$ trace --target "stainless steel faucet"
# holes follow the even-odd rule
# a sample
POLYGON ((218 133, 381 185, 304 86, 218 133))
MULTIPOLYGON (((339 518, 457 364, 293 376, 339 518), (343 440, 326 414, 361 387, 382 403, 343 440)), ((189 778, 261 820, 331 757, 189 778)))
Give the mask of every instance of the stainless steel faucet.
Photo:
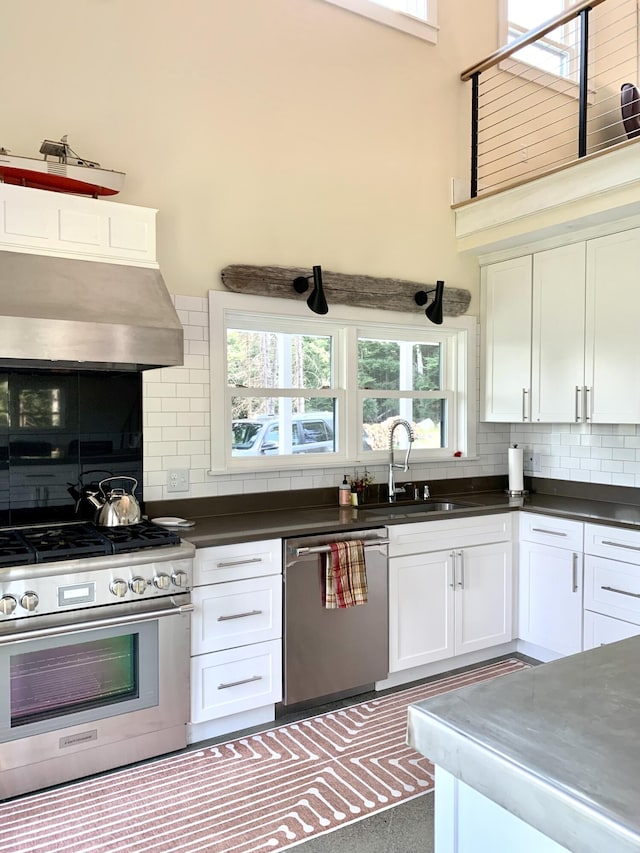
POLYGON ((404 419, 399 418, 394 420, 391 426, 389 436, 389 455, 388 492, 388 498, 389 502, 395 502, 397 494, 403 494, 406 490, 402 487, 396 487, 394 481, 394 468, 401 469, 405 472, 408 471, 408 462, 412 444, 414 440, 414 435, 413 430, 409 422, 404 419), (397 427, 402 426, 407 430, 408 442, 404 464, 398 464, 394 462, 394 434, 397 427))

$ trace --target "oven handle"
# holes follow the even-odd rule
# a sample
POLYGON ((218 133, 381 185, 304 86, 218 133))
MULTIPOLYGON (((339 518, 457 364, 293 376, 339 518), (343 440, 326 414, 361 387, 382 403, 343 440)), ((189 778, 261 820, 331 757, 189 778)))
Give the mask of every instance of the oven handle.
POLYGON ((123 625, 131 623, 147 621, 163 617, 189 614, 195 609, 193 604, 185 604, 169 609, 152 611, 124 616, 102 619, 74 625, 63 625, 50 628, 39 629, 19 634, 7 635, 0 637, 0 645, 24 642, 36 639, 44 639, 65 634, 90 631, 99 628, 123 625))

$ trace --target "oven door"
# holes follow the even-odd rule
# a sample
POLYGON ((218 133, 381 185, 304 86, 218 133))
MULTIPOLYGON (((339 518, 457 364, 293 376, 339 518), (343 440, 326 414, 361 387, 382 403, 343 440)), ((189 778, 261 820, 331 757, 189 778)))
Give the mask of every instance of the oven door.
POLYGON ((188 719, 189 629, 189 594, 165 599, 103 607, 52 616, 32 617, 17 621, 0 635, 0 741, 5 760, 25 741, 46 753, 93 742, 97 745, 175 726, 185 725, 188 719))

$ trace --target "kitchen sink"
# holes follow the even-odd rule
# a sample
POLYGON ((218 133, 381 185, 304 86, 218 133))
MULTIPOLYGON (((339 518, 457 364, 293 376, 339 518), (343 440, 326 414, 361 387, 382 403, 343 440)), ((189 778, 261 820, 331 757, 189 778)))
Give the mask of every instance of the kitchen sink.
POLYGON ((384 516, 397 516, 426 514, 432 512, 441 512, 462 509, 473 506, 472 504, 448 501, 441 501, 431 500, 421 502, 418 504, 413 504, 391 503, 386 506, 373 508, 361 507, 369 513, 373 515, 384 516))

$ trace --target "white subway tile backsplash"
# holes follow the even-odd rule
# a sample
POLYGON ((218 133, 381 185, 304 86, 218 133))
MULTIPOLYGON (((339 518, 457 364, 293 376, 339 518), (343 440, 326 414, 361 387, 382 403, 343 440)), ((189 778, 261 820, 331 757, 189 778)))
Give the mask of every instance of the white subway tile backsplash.
POLYGON ((199 312, 206 311, 207 301, 207 297, 200 297, 180 295, 175 295, 174 302, 176 310, 195 311, 199 312))
POLYGON ((190 411, 190 405, 191 401, 187 398, 171 398, 163 398, 162 403, 161 410, 165 412, 179 412, 190 411))
POLYGON ((173 413, 173 416, 176 420, 176 425, 182 427, 190 427, 190 428, 207 426, 208 420, 206 417, 204 412, 185 412, 173 413))
POLYGON ((187 351, 193 355, 200 355, 204 357, 208 363, 209 350, 207 341, 203 340, 190 340, 186 342, 187 344, 187 351))
POLYGON ((166 413, 152 411, 147 414, 145 424, 145 431, 144 435, 146 440, 148 438, 147 427, 172 427, 177 425, 177 417, 176 413, 166 413))
POLYGON ((144 441, 145 455, 154 456, 161 456, 176 455, 177 451, 177 443, 174 441, 144 441))
MULTIPOLYGON (((199 398, 208 397, 208 385, 194 382, 190 382, 177 385, 176 392, 176 396, 180 397, 199 398)), ((200 373, 203 371, 197 371, 200 373)))
POLYGON ((201 326, 203 327, 208 326, 209 319, 208 317, 208 313, 203 311, 188 311, 186 323, 192 326, 201 326))
POLYGON ((184 326, 184 338, 187 340, 205 340, 204 327, 198 326, 190 326, 186 325, 188 326, 184 326))

